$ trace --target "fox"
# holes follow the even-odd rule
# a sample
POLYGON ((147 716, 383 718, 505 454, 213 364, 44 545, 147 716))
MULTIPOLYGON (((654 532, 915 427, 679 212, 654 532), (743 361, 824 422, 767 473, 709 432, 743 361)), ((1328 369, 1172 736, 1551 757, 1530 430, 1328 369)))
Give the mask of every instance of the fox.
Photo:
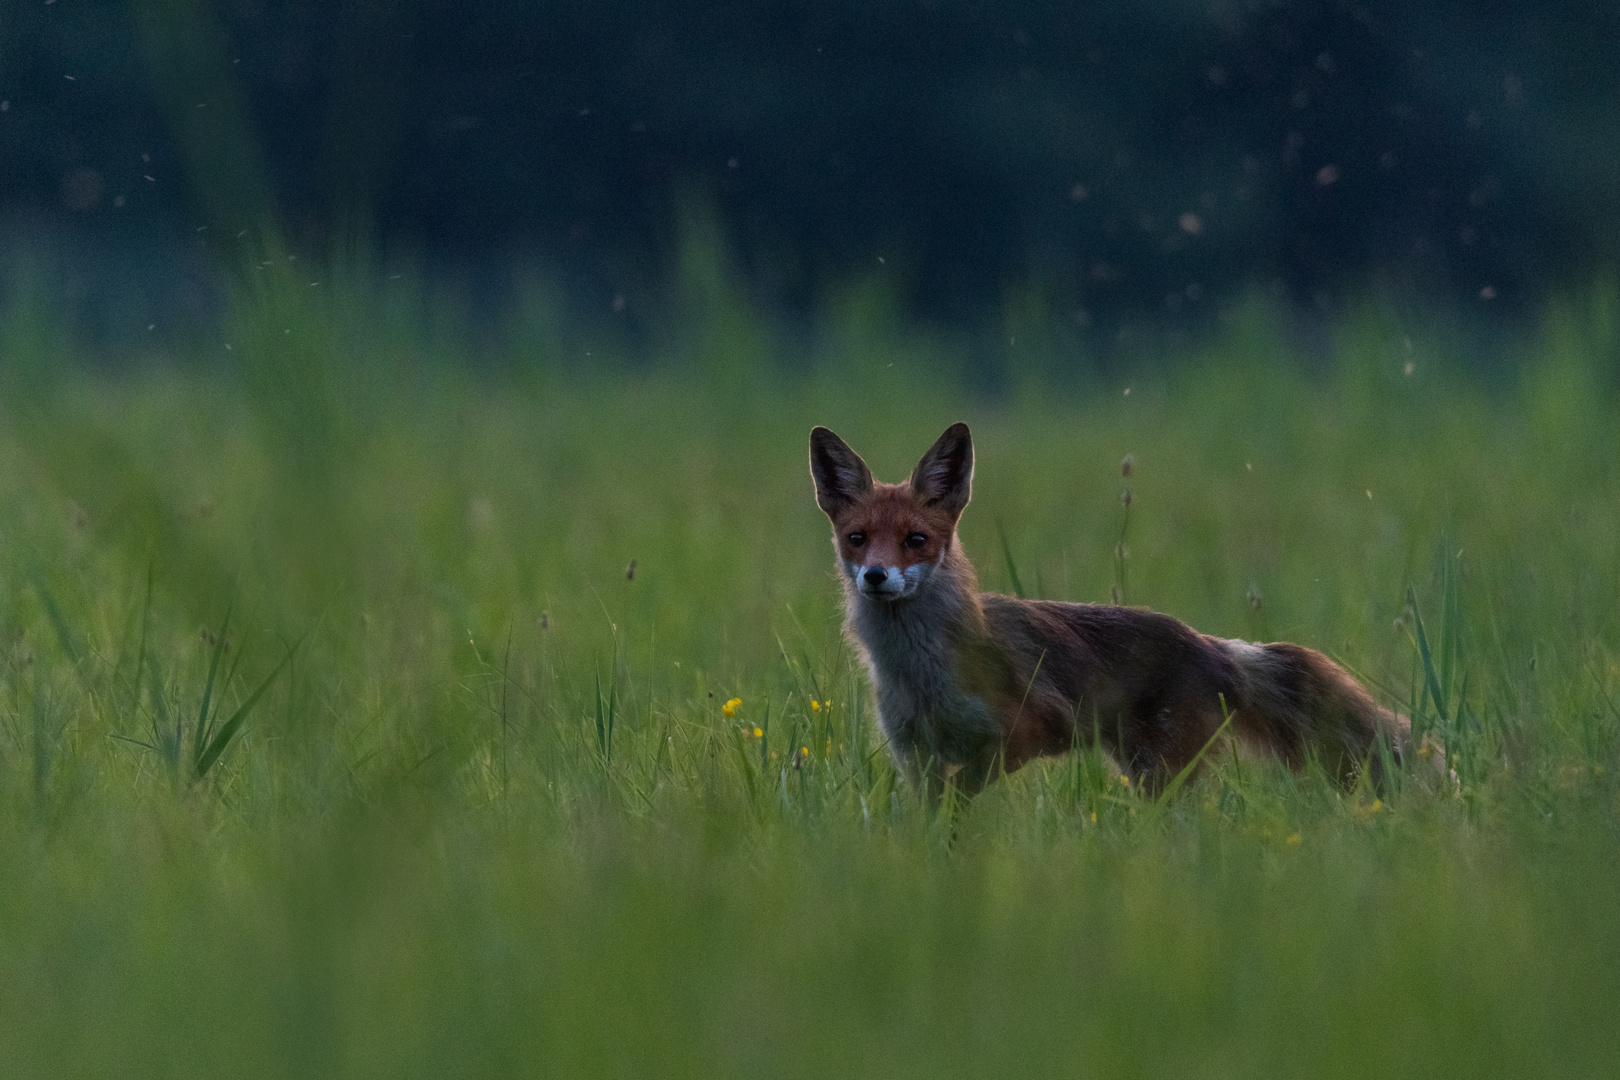
POLYGON ((864 662, 876 700, 878 723, 901 773, 937 802, 951 785, 965 799, 1037 758, 1098 745, 1142 791, 1162 791, 1173 776, 1202 767, 1204 752, 1228 724, 1238 743, 1267 751, 1299 771, 1313 758, 1348 790, 1364 773, 1381 785, 1385 758, 1398 765, 1412 750, 1409 719, 1383 706, 1346 670, 1319 651, 1288 642, 1254 643, 1205 635, 1172 616, 1139 607, 1026 599, 982 590, 956 530, 971 497, 975 458, 969 427, 957 422, 945 430, 902 484, 877 482, 863 459, 833 431, 818 425, 810 433, 810 466, 817 505, 829 518, 845 600, 845 633, 864 662))

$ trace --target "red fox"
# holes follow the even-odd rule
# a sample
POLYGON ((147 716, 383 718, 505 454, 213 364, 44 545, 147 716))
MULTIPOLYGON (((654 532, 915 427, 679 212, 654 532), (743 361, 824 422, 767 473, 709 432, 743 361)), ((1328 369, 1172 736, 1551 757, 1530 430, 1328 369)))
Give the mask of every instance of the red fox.
POLYGON ((1300 768, 1312 755, 1347 787, 1365 766, 1376 783, 1384 753, 1397 762, 1411 749, 1408 719, 1383 707, 1344 669, 1317 651, 1289 643, 1254 644, 1201 634, 1173 617, 1139 608, 1022 599, 979 590, 975 572, 957 537, 957 523, 970 499, 974 456, 969 428, 959 422, 947 429, 901 485, 876 482, 864 461, 830 429, 816 426, 810 435, 810 465, 818 505, 830 519, 846 597, 846 632, 862 654, 874 686, 881 728, 903 772, 936 799, 950 782, 966 795, 1035 758, 1098 742, 1134 782, 1155 791, 1195 760, 1230 716, 1232 733, 1300 768))

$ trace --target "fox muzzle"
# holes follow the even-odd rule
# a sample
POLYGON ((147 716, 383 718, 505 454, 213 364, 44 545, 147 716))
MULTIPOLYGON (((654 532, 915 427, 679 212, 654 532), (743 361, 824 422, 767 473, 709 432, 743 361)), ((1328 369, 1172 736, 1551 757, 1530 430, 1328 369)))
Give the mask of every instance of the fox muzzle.
POLYGON ((933 565, 929 563, 917 564, 906 567, 863 566, 852 562, 845 565, 852 582, 861 594, 876 600, 886 601, 913 597, 927 580, 933 565))

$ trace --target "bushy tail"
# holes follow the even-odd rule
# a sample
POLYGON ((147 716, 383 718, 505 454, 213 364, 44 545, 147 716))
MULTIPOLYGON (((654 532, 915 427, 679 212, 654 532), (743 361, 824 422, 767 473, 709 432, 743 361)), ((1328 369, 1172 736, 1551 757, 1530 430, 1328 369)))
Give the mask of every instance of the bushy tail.
POLYGON ((1240 737, 1266 747, 1298 769, 1312 755, 1347 788, 1365 767, 1375 785, 1382 783, 1385 755, 1397 766, 1412 752, 1410 719, 1380 705, 1359 681, 1319 651, 1288 643, 1256 644, 1228 640, 1221 645, 1240 670, 1240 688, 1232 725, 1240 737))

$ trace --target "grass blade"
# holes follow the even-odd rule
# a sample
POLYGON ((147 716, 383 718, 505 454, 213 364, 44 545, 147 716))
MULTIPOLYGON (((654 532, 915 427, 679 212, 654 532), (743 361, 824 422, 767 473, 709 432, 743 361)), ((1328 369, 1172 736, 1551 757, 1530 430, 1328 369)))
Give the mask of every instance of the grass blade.
POLYGON ((1407 592, 1407 600, 1413 614, 1414 629, 1427 688, 1439 718, 1444 725, 1448 722, 1445 695, 1435 665, 1434 659, 1417 603, 1414 589, 1409 585, 1407 592))
POLYGON ((196 761, 200 761, 201 755, 208 743, 210 716, 215 681, 224 651, 226 637, 234 604, 234 595, 228 603, 221 627, 214 643, 213 651, 193 735, 193 750, 196 761))
POLYGON ((34 587, 63 651, 67 654, 74 667, 79 670, 84 651, 79 644, 71 628, 57 603, 53 594, 41 575, 35 574, 33 578, 34 587))
POLYGON ((138 717, 141 703, 141 682, 145 664, 147 640, 152 589, 153 571, 152 565, 149 561, 147 570, 145 594, 142 608, 141 623, 130 709, 131 717, 138 717))
POLYGON ((595 674, 595 726, 598 751, 605 761, 606 753, 606 737, 604 713, 604 706, 600 684, 600 674, 599 669, 595 674))
POLYGON ((164 696, 164 682, 157 657, 149 653, 146 658, 148 693, 151 698, 150 724, 152 735, 152 743, 162 759, 172 767, 177 763, 170 751, 170 740, 165 731, 164 696))
POLYGON ((760 802, 759 783, 753 768, 749 762, 745 746, 746 738, 738 728, 731 731, 731 742, 737 762, 738 771, 743 780, 750 808, 757 814, 760 802))
POLYGON ((612 750, 614 728, 616 716, 617 666, 615 648, 614 665, 610 672, 610 681, 606 720, 606 728, 604 748, 604 760, 610 762, 612 750))
POLYGON ((261 697, 292 659, 310 631, 306 630, 290 648, 280 663, 275 667, 214 734, 203 752, 196 760, 193 778, 201 779, 218 760, 261 697))
POLYGON ((1177 774, 1160 794, 1156 801, 1159 806, 1165 806, 1187 781, 1209 750, 1230 726, 1232 721, 1232 715, 1227 711, 1224 695, 1221 696, 1221 705, 1224 718, 1222 723, 1200 750, 1177 774))
POLYGON ((769 770, 768 755, 770 732, 769 724, 770 718, 770 702, 768 698, 764 708, 762 721, 760 725, 760 763, 761 775, 767 775, 769 770))

